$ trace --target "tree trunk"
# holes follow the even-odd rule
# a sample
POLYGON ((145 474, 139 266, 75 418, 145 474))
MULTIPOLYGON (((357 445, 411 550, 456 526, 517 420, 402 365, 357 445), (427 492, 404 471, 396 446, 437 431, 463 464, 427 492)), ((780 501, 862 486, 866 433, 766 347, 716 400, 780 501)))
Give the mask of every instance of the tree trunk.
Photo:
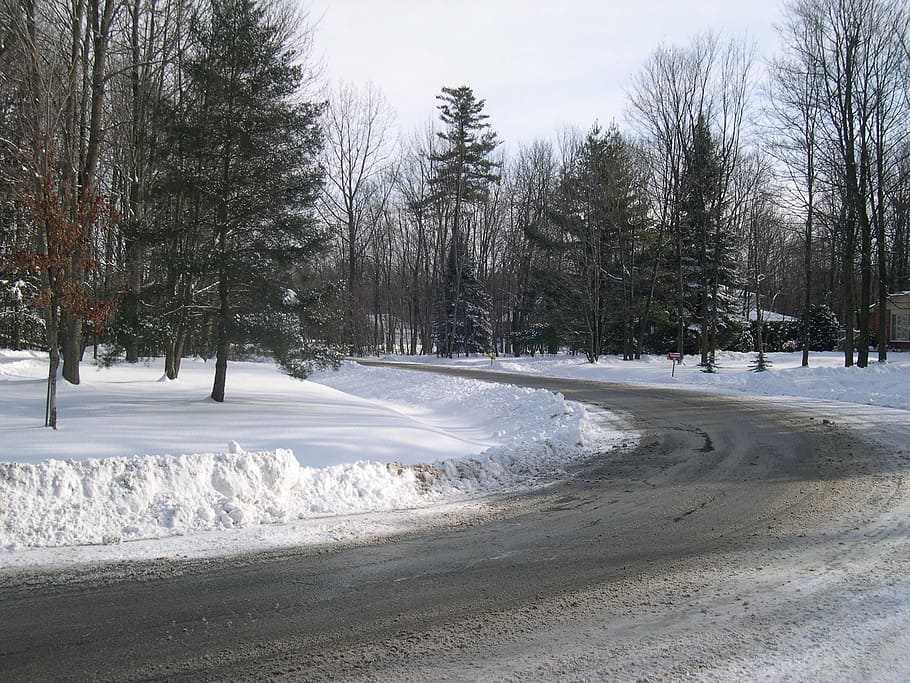
POLYGON ((654 300, 657 280, 660 271, 662 246, 664 233, 664 225, 662 221, 659 226, 657 240, 656 242, 659 248, 656 251, 649 281, 649 287, 648 292, 641 316, 638 331, 638 337, 635 350, 635 359, 640 361, 643 350, 644 340, 650 320, 652 305, 654 300))
POLYGON ((173 380, 177 379, 179 371, 177 367, 176 345, 174 340, 169 340, 165 346, 165 375, 169 380, 173 380))
POLYGON ((230 348, 227 328, 230 320, 230 301, 227 277, 224 264, 227 250, 227 229, 222 223, 218 237, 218 245, 221 262, 219 269, 219 308, 217 316, 216 337, 216 358, 215 373, 211 398, 217 402, 224 402, 228 356, 230 348))
POLYGON ((223 402, 225 395, 226 377, 229 349, 229 344, 227 330, 227 323, 229 312, 229 300, 226 283, 222 277, 219 287, 219 293, 220 307, 218 316, 216 344, 216 358, 215 373, 211 398, 217 402, 223 402))
POLYGON ((125 346, 125 358, 128 363, 137 363, 139 359, 139 338, 138 334, 139 316, 139 302, 141 283, 141 273, 138 253, 139 245, 137 240, 131 240, 131 244, 127 247, 128 271, 127 285, 129 294, 124 303, 124 315, 130 321, 131 327, 125 346))
POLYGON ((82 354, 82 318, 76 314, 64 312, 63 317, 64 328, 63 349, 63 378, 71 384, 78 385, 80 381, 80 362, 82 354))
POLYGON ((60 363, 59 343, 58 336, 59 318, 56 303, 52 303, 46 315, 46 336, 49 361, 48 370, 45 426, 57 430, 57 403, 56 399, 57 375, 60 363))
POLYGON ((878 328, 876 332, 877 339, 878 361, 883 362, 887 361, 887 308, 888 280, 886 250, 886 234, 884 209, 886 200, 885 195, 885 187, 886 177, 884 166, 885 147, 882 133, 879 127, 876 149, 876 204, 873 216, 875 225, 875 232, 877 251, 877 292, 878 328))
POLYGON ((854 346, 855 304, 854 281, 855 237, 853 222, 848 219, 846 228, 844 262, 844 313, 845 335, 844 351, 845 357, 845 367, 852 367, 854 363, 854 346))
POLYGON ((809 167, 808 191, 807 198, 808 203, 805 230, 804 261, 805 277, 803 327, 802 367, 809 367, 811 310, 812 274, 812 248, 814 213, 814 196, 813 163, 810 154, 809 167))
MULTIPOLYGON (((130 15, 130 26, 129 43, 131 62, 130 75, 130 104, 132 130, 130 136, 133 162, 130 177, 126 178, 126 193, 129 221, 135 231, 135 224, 141 213, 139 194, 142 172, 142 158, 144 154, 142 142, 144 138, 140 100, 141 93, 139 21, 141 12, 140 0, 136 0, 128 7, 130 15)), ((131 328, 125 343, 125 355, 127 363, 137 363, 139 359, 138 326, 139 306, 138 302, 141 283, 140 251, 138 238, 127 234, 125 252, 128 295, 123 303, 124 316, 130 323, 131 328)))
POLYGON ((684 298, 685 286, 683 275, 682 252, 681 236, 679 232, 681 228, 678 223, 675 225, 676 233, 676 246, 677 304, 677 352, 682 356, 685 352, 685 332, 686 328, 685 313, 685 300, 684 298))
POLYGON ((859 308, 859 347, 857 365, 864 368, 868 366, 870 339, 870 308, 872 297, 872 233, 866 209, 860 207, 861 249, 861 284, 859 308))
POLYGON ((165 347, 165 375, 170 380, 176 380, 179 375, 180 367, 186 341, 186 334, 182 331, 178 331, 173 338, 168 340, 165 347))

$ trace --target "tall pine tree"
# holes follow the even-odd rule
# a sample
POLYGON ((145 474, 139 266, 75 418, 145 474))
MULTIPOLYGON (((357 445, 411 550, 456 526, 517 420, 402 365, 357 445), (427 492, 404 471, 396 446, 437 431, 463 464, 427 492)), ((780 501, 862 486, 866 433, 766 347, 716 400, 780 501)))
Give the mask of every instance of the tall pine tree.
POLYGON ((430 157, 435 167, 434 183, 436 195, 450 205, 451 228, 446 271, 437 291, 436 318, 433 325, 438 355, 449 357, 463 344, 467 353, 490 350, 491 338, 481 342, 479 337, 469 344, 465 320, 472 319, 471 331, 490 330, 490 300, 474 277, 468 249, 464 220, 467 208, 487 200, 489 185, 499 180, 496 170, 498 164, 490 157, 498 143, 483 111, 485 101, 476 99, 470 86, 462 86, 455 88, 444 87, 438 98, 441 102, 438 107, 445 130, 437 134, 443 142, 442 150, 430 157), (478 347, 483 342, 485 348, 478 347))
POLYGON ((622 352, 626 359, 633 358, 638 317, 644 304, 640 255, 645 241, 642 234, 647 224, 643 190, 638 179, 630 146, 615 127, 603 134, 596 126, 565 163, 548 229, 529 230, 529 237, 538 249, 560 256, 549 267, 536 269, 535 276, 536 285, 561 337, 585 354, 592 364, 609 349, 622 352))

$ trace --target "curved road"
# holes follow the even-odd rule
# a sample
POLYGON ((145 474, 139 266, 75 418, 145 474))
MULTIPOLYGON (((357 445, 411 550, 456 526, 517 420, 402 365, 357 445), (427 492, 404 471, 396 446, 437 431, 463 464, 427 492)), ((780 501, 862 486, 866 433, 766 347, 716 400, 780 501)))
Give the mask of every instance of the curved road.
MULTIPOLYGON (((433 527, 382 542, 333 550, 303 549, 249 557, 109 566, 46 574, 16 572, 0 575, 0 680, 576 680, 586 678, 634 679, 641 676, 739 678, 757 663, 778 673, 776 656, 796 637, 796 650, 835 643, 820 617, 814 627, 812 607, 827 604, 830 618, 862 584, 851 563, 873 562, 864 575, 907 567, 883 549, 869 561, 868 528, 881 531, 879 540, 907 539, 907 523, 896 522, 882 532, 876 521, 903 498, 906 464, 817 415, 744 400, 579 381, 407 366, 560 391, 568 398, 626 414, 642 435, 638 447, 595 455, 546 491, 490 501, 483 515, 443 520, 433 527)), ((878 636, 878 644, 898 638, 906 623, 878 636)), ((902 654, 884 663, 900 675, 902 654)), ((812 659, 798 671, 812 679, 812 659)), ((833 670, 852 675, 851 660, 833 670)))

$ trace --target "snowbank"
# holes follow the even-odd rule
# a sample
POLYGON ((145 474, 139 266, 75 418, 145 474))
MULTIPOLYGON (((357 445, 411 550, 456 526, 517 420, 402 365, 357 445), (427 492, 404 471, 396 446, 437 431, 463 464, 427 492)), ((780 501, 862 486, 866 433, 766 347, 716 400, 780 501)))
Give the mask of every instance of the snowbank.
MULTIPOLYGON (((483 425, 496 443, 476 457, 442 459, 433 464, 432 472, 444 474, 441 485, 449 494, 452 490, 475 493, 486 493, 549 480, 562 473, 566 463, 592 449, 605 449, 617 444, 634 442, 634 434, 624 432, 616 419, 603 413, 597 420, 584 405, 564 400, 564 396, 546 391, 443 376, 410 373, 384 368, 367 368, 348 362, 337 373, 320 373, 313 380, 345 392, 363 397, 387 397, 386 402, 413 417, 434 425, 442 425, 453 416, 472 425, 483 425), (616 429, 607 427, 607 421, 612 421, 616 429)), ((458 430, 452 424, 447 429, 458 430)))
POLYGON ((0 547, 8 550, 23 547, 116 543, 126 540, 157 537, 262 524, 277 524, 314 515, 347 513, 381 509, 420 501, 420 491, 413 470, 376 463, 363 462, 318 469, 301 466, 289 450, 274 452, 141 457, 80 461, 51 460, 43 463, 0 463, 0 547))

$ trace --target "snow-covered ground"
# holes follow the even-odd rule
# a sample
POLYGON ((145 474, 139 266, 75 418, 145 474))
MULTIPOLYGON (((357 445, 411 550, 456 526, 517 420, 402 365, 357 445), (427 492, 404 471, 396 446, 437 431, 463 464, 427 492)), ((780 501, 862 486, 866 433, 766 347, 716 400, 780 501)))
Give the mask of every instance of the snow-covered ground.
MULTIPOLYGON (((266 363, 234 363, 229 368, 227 403, 215 406, 208 398, 212 366, 188 360, 177 382, 160 381, 160 365, 86 369, 81 387, 60 386, 60 430, 43 429, 45 360, 40 354, 0 352, 0 569, 141 558, 213 555, 308 543, 340 542, 415 528, 440 517, 471 514, 481 494, 548 482, 588 449, 613 447, 634 442, 619 421, 546 392, 352 364, 304 383, 289 379, 266 363)), ((722 354, 717 374, 703 374, 691 357, 671 375, 671 362, 659 356, 628 363, 610 357, 593 366, 578 357, 497 358, 493 370, 753 396, 823 416, 887 447, 893 471, 834 483, 848 500, 851 486, 877 495, 878 505, 846 510, 841 525, 853 532, 803 538, 796 528, 754 551, 716 552, 685 566, 657 568, 656 580, 593 588, 593 594, 542 599, 542 611, 572 617, 531 634, 521 649, 510 643, 490 655, 489 676, 567 679, 652 677, 703 680, 907 680, 910 612, 910 502, 905 473, 910 461, 910 353, 866 369, 844 368, 841 354, 813 354, 810 369, 800 368, 800 354, 771 354, 772 370, 759 374, 750 371, 751 354, 722 354), (627 602, 623 616, 596 606, 617 604, 617 590, 627 602)), ((489 359, 399 358, 404 361, 490 368, 489 359)))
MULTIPOLYGON (((0 567, 252 551, 286 545, 332 542, 394 532, 441 513, 466 511, 483 494, 536 485, 556 478, 572 460, 593 449, 633 443, 635 436, 615 416, 593 412, 547 392, 346 363, 341 371, 321 373, 308 382, 293 381, 267 363, 231 363, 227 400, 222 406, 209 401, 212 364, 187 360, 176 383, 162 380, 160 363, 99 369, 86 365, 80 387, 59 383, 59 430, 43 429, 45 358, 37 353, 0 351, 0 567)), ((717 374, 704 374, 691 357, 671 374, 671 361, 654 355, 629 363, 609 356, 593 366, 576 356, 495 359, 493 370, 763 396, 778 402, 815 406, 867 431, 884 418, 892 428, 877 435, 897 445, 910 431, 910 354, 892 354, 890 362, 865 369, 844 368, 841 354, 812 354, 811 368, 799 368, 800 354, 770 354, 771 371, 751 373, 752 354, 723 353, 717 374), (881 407, 896 408, 886 418, 881 407)), ((402 357, 395 360, 490 368, 486 358, 448 359, 402 357)))
POLYGON ((491 364, 489 359, 484 357, 441 359, 431 356, 385 356, 387 360, 487 368, 499 371, 610 382, 623 382, 669 388, 769 397, 797 397, 910 410, 910 353, 891 351, 887 363, 871 362, 868 368, 844 368, 844 354, 832 352, 810 354, 810 368, 801 368, 801 353, 772 353, 766 355, 771 364, 769 370, 758 374, 751 369, 756 353, 720 352, 717 357, 718 370, 712 374, 702 372, 697 357, 689 356, 673 369, 673 362, 662 356, 645 356, 639 361, 624 361, 614 356, 603 357, 597 364, 589 364, 582 355, 572 356, 499 357, 491 364))
POLYGON ((187 360, 176 383, 161 379, 161 365, 121 365, 106 370, 85 366, 80 387, 59 383, 59 430, 44 429, 46 359, 41 353, 0 351, 0 566, 242 552, 292 544, 329 542, 395 531, 449 505, 466 506, 478 495, 535 485, 555 479, 570 461, 592 450, 631 441, 619 422, 548 392, 348 364, 304 383, 285 377, 269 363, 232 363, 229 368, 227 401, 221 406, 208 399, 213 365, 187 360))

